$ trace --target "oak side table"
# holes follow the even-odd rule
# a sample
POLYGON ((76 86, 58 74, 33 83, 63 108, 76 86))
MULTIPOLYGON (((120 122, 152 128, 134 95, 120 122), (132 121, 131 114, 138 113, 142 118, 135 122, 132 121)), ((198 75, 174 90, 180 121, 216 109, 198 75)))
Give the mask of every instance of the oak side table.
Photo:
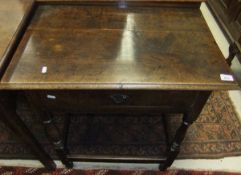
POLYGON ((159 169, 164 170, 170 166, 177 156, 182 141, 189 127, 198 117, 209 96, 212 91, 238 89, 238 85, 234 77, 217 46, 211 34, 199 9, 201 0, 127 0, 123 1, 111 0, 36 0, 30 14, 26 20, 24 30, 20 31, 21 35, 12 57, 7 59, 8 64, 4 70, 0 85, 1 90, 24 91, 32 108, 42 119, 48 136, 52 142, 59 158, 68 168, 73 166, 71 156, 67 152, 58 130, 51 117, 53 112, 58 111, 69 113, 77 113, 110 114, 114 113, 131 114, 139 114, 143 113, 156 114, 179 113, 183 113, 183 121, 172 141, 166 157, 126 157, 82 155, 77 160, 102 161, 141 161, 162 162, 159 169))

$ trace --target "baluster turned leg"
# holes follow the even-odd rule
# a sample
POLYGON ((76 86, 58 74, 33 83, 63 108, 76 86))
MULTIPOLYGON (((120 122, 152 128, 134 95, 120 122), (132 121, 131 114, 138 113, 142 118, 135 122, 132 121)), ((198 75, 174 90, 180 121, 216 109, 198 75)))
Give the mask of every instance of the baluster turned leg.
POLYGON ((195 101, 190 107, 187 111, 189 111, 183 115, 183 121, 181 125, 177 130, 174 138, 172 142, 168 151, 167 158, 164 164, 160 164, 159 169, 162 171, 166 170, 174 161, 178 155, 182 141, 184 140, 187 130, 192 123, 197 119, 203 108, 203 107, 205 104, 211 93, 210 91, 201 91, 196 93, 195 101))
POLYGON ((238 52, 239 54, 240 52, 236 44, 235 43, 231 43, 233 44, 230 44, 229 49, 229 55, 227 59, 226 60, 227 63, 230 67, 231 65, 233 60, 236 54, 237 56, 238 52))
POLYGON ((30 103, 32 108, 41 119, 43 123, 45 130, 47 136, 50 141, 53 145, 56 152, 59 158, 62 162, 67 168, 72 168, 74 163, 67 158, 67 153, 64 147, 64 144, 58 127, 56 126, 54 121, 50 113, 40 108, 38 104, 36 104, 36 99, 38 100, 41 98, 38 98, 37 94, 33 92, 27 92, 26 95, 30 103))
POLYGON ((183 121, 181 125, 176 132, 175 138, 174 139, 171 145, 170 146, 168 153, 167 158, 164 164, 161 164, 159 168, 161 170, 166 170, 170 165, 171 167, 171 165, 179 153, 180 152, 180 148, 182 141, 183 141, 186 134, 187 130, 189 126, 189 123, 184 120, 183 121))
POLYGON ((64 144, 61 136, 60 133, 59 129, 55 124, 52 117, 49 113, 45 112, 45 115, 41 117, 43 121, 43 126, 44 124, 46 134, 54 146, 56 152, 58 156, 64 165, 68 168, 72 168, 73 166, 73 162, 70 161, 67 157, 67 153, 64 147, 64 144))

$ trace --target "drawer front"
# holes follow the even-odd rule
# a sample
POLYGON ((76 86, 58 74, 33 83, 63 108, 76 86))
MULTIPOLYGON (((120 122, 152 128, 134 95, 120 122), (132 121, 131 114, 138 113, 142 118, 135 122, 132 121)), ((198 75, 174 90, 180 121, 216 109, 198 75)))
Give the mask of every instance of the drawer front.
POLYGON ((114 108, 121 107, 119 108, 127 107, 131 108, 132 107, 138 107, 142 108, 149 107, 163 107, 172 106, 185 107, 189 106, 194 102, 197 92, 193 91, 43 91, 38 93, 42 103, 47 109, 54 110, 61 110, 82 111, 86 109, 114 108))

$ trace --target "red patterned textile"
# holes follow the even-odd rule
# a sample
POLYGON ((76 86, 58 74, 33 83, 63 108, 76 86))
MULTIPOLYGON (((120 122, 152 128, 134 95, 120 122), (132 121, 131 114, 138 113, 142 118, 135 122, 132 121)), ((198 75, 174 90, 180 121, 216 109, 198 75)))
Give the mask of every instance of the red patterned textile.
POLYGON ((0 175, 241 175, 241 173, 224 172, 204 171, 197 171, 177 170, 171 170, 163 172, 158 171, 142 170, 112 170, 106 169, 90 170, 86 170, 66 169, 58 169, 54 171, 49 171, 45 169, 41 168, 35 168, 15 167, 0 167, 0 175))

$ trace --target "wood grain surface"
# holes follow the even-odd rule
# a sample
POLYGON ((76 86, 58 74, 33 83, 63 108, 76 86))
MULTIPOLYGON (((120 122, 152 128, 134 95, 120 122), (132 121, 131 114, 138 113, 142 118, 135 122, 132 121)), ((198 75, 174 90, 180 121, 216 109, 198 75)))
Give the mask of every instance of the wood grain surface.
POLYGON ((195 8, 153 7, 133 7, 111 6, 51 5, 40 5, 37 9, 35 14, 1 82, 2 88, 15 89, 153 89, 160 90, 164 89, 187 90, 204 90, 227 89, 235 89, 238 87, 235 81, 231 82, 221 81, 220 74, 232 74, 216 44, 205 22, 199 9, 195 8), (47 67, 47 73, 41 73, 43 67, 47 67))

